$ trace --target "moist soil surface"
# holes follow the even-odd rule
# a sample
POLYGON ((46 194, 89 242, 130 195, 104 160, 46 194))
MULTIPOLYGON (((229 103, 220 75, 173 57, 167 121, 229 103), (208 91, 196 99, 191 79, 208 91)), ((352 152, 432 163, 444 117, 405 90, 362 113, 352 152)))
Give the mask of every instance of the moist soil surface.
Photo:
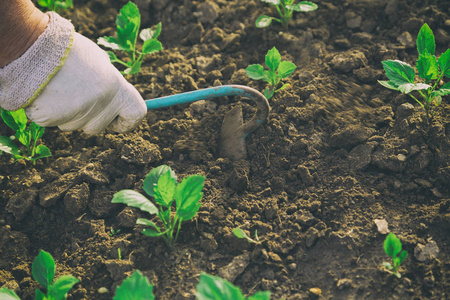
MULTIPOLYGON (((243 98, 229 97, 149 111, 141 125, 129 134, 118 134, 108 131, 93 137, 80 132, 63 132, 57 128, 47 128, 43 140, 54 156, 35 163, 15 162, 5 154, 0 156, 0 285, 13 289, 24 299, 33 299, 37 283, 31 278, 31 263, 41 248, 50 252, 57 262, 56 276, 72 274, 81 280, 69 293, 69 299, 112 299, 116 286, 136 269, 141 270, 154 285, 157 299, 195 299, 195 288, 201 272, 218 275, 231 281, 249 295, 261 290, 270 290, 274 299, 450 299, 450 105, 447 96, 429 123, 420 106, 409 97, 382 87, 376 80, 386 80, 381 61, 388 59, 399 59, 415 65, 417 54, 415 43, 418 31, 425 21, 435 32, 438 56, 450 46, 450 6, 448 1, 365 0, 315 1, 320 7, 316 12, 295 14, 287 29, 275 23, 265 29, 257 29, 253 23, 260 14, 276 16, 274 7, 259 1, 209 1, 155 0, 140 1, 143 29, 162 21, 161 41, 165 50, 146 57, 140 74, 126 78, 148 99, 225 84, 247 85, 261 91, 266 87, 263 82, 250 80, 243 70, 250 64, 263 63, 266 52, 275 45, 284 59, 294 62, 298 67, 291 78, 283 80, 291 86, 269 100, 271 110, 267 122, 246 138, 247 159, 235 161, 220 156, 219 134, 223 118, 231 108, 240 104, 246 121, 255 113, 255 105, 243 98), (193 174, 206 175, 203 201, 197 217, 183 224, 177 244, 172 250, 160 239, 141 235, 142 226, 135 224, 137 217, 150 217, 134 208, 110 203, 114 193, 126 188, 142 192, 142 181, 151 169, 162 164, 170 165, 180 179, 193 174), (375 220, 384 220, 402 242, 409 255, 400 268, 401 278, 396 278, 381 266, 390 259, 382 250, 386 232, 378 228, 375 220), (235 237, 231 232, 237 226, 253 237, 256 230, 262 243, 257 246, 235 237), (99 293, 103 286, 109 292, 99 293)), ((73 11, 60 13, 73 21, 77 31, 95 41, 99 36, 114 35, 116 13, 127 1, 77 0, 73 11)), ((1 122, 0 135, 13 135, 12 131, 1 122)))

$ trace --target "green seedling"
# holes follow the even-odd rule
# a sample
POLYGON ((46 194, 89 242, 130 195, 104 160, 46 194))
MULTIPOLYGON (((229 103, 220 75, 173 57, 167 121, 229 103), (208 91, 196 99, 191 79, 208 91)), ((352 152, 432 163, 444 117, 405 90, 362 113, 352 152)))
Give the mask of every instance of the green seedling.
POLYGON ((100 45, 115 50, 124 51, 128 58, 128 60, 124 61, 120 59, 111 51, 107 51, 107 52, 112 63, 119 63, 127 68, 121 74, 135 74, 139 73, 144 57, 149 54, 162 50, 162 46, 161 42, 157 40, 161 32, 161 22, 152 28, 146 28, 139 32, 141 19, 140 13, 138 8, 133 2, 129 2, 124 6, 123 6, 116 18, 117 38, 111 36, 99 38, 97 42, 100 45), (137 41, 138 33, 143 42, 141 51, 138 51, 137 46, 137 41))
POLYGON ((264 95, 268 100, 272 97, 274 93, 285 89, 289 87, 290 85, 286 83, 281 88, 277 89, 277 88, 280 83, 281 79, 287 78, 295 71, 296 67, 294 63, 287 61, 281 61, 281 56, 278 50, 274 47, 268 51, 265 57, 265 63, 270 70, 264 70, 263 66, 259 64, 255 64, 251 65, 245 69, 246 74, 252 79, 257 80, 262 80, 268 83, 268 87, 264 91, 264 95))
POLYGON ((43 136, 45 128, 40 126, 33 122, 29 125, 27 125, 28 121, 24 110, 20 109, 16 111, 7 111, 1 108, 1 116, 3 120, 9 127, 15 131, 14 137, 0 136, 0 151, 8 153, 12 155, 14 159, 18 160, 22 159, 32 161, 34 164, 37 159, 51 156, 49 148, 43 145, 37 145, 39 139, 43 136), (18 147, 14 142, 15 138, 24 146, 24 150, 18 147))
POLYGON ((196 300, 218 300, 216 299, 224 300, 270 300, 271 295, 271 291, 261 291, 254 294, 253 296, 245 297, 239 287, 235 286, 228 281, 222 278, 208 274, 202 273, 198 284, 196 288, 196 300))
POLYGON ((121 285, 116 288, 116 293, 112 300, 154 300, 155 298, 153 291, 153 285, 149 282, 148 278, 143 275, 138 269, 133 274, 126 278, 121 285))
POLYGON ((61 10, 59 9, 65 10, 73 8, 73 1, 71 0, 65 0, 61 1, 57 0, 39 0, 38 3, 40 7, 45 8, 49 11, 54 11, 58 13, 61 10))
POLYGON ((382 265, 390 271, 394 275, 399 278, 402 278, 398 270, 398 269, 401 264, 407 257, 408 253, 404 249, 402 252, 402 244, 400 240, 393 232, 389 233, 384 242, 384 249, 386 254, 392 258, 392 264, 388 262, 383 262, 382 265))
POLYGON ((315 3, 308 1, 302 1, 298 3, 294 4, 294 0, 260 0, 263 2, 268 3, 275 6, 280 17, 278 18, 262 15, 258 17, 255 23, 256 27, 260 28, 264 28, 270 26, 273 20, 280 23, 284 26, 283 27, 287 28, 290 21, 292 17, 294 11, 299 12, 308 12, 316 10, 318 7, 315 3))
POLYGON ((248 242, 253 243, 257 245, 261 244, 262 243, 259 238, 257 232, 257 230, 255 230, 255 239, 250 238, 243 230, 239 228, 235 228, 233 231, 233 234, 237 237, 242 239, 246 239, 248 242))
POLYGON ((438 59, 435 55, 436 44, 434 36, 432 31, 428 25, 424 24, 419 31, 416 44, 419 55, 416 64, 419 78, 416 80, 415 72, 414 68, 407 63, 399 60, 390 60, 382 61, 382 63, 389 81, 377 81, 382 85, 387 88, 407 94, 418 103, 426 112, 427 122, 434 116, 433 106, 435 109, 442 103, 442 96, 450 95, 450 82, 446 83, 439 90, 437 88, 444 76, 450 79, 450 49, 447 49, 438 59), (416 90, 422 101, 410 93, 416 90))
POLYGON ((162 225, 160 226, 150 220, 143 218, 139 218, 136 224, 149 226, 153 229, 146 228, 141 232, 145 235, 152 237, 157 237, 161 236, 171 248, 176 241, 181 227, 181 222, 191 220, 196 215, 201 205, 200 202, 203 196, 202 191, 205 177, 200 175, 193 175, 183 179, 181 183, 177 184, 177 177, 170 167, 163 165, 152 170, 146 177, 143 183, 143 188, 146 193, 153 198, 159 208, 144 196, 133 190, 124 190, 120 191, 113 196, 112 203, 122 203, 132 207, 135 207, 158 217, 162 225), (175 202, 175 212, 172 214, 172 207, 175 202))
POLYGON ((110 237, 114 237, 118 235, 119 233, 120 235, 121 229, 115 230, 111 227, 109 235, 110 237))

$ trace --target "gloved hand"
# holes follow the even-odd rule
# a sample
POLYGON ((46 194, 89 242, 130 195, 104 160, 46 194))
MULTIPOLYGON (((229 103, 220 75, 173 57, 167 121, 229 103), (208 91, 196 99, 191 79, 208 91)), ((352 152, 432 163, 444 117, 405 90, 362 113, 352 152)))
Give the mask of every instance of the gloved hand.
POLYGON ((24 55, 0 70, 0 106, 8 110, 15 110, 25 106, 26 115, 34 122, 44 127, 55 126, 67 131, 81 129, 90 134, 97 134, 107 127, 118 132, 126 132, 132 130, 142 121, 147 109, 144 101, 135 88, 125 80, 118 70, 111 64, 107 54, 94 43, 81 35, 73 32, 73 26, 66 20, 55 13, 50 13, 50 22, 45 31, 24 55))

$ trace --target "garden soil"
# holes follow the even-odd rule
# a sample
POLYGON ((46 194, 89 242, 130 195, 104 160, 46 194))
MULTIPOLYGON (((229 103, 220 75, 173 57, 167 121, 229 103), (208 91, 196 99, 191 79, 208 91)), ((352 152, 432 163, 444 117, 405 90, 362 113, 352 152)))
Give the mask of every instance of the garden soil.
MULTIPOLYGON (((432 121, 427 122, 424 112, 411 98, 384 88, 376 80, 385 80, 381 60, 399 59, 414 65, 417 57, 415 42, 418 31, 425 21, 435 32, 438 55, 450 47, 450 5, 448 1, 367 0, 315 1, 320 7, 316 12, 295 14, 287 30, 276 23, 265 29, 257 29, 253 23, 260 14, 275 15, 275 8, 258 0, 238 1, 139 0, 144 28, 162 22, 161 40, 165 50, 146 57, 141 74, 127 78, 146 99, 227 84, 247 85, 261 91, 266 87, 263 82, 250 80, 243 70, 250 64, 263 63, 266 52, 275 45, 284 59, 294 62, 298 67, 291 78, 283 80, 291 85, 269 100, 271 111, 267 122, 246 138, 247 160, 234 161, 220 157, 218 139, 223 117, 233 106, 242 105, 245 121, 255 113, 255 106, 245 99, 229 97, 149 111, 140 127, 127 135, 108 131, 91 137, 81 132, 63 132, 56 128, 47 128, 42 142, 52 150, 53 156, 33 164, 11 160, 5 153, 0 158, 0 285, 13 289, 24 299, 32 299, 38 284, 31 278, 31 263, 41 248, 50 252, 57 262, 56 276, 72 274, 81 280, 69 294, 69 299, 112 299, 116 286, 136 269, 141 270, 154 285, 157 299, 195 299, 195 287, 202 272, 222 276, 241 288, 247 296, 261 290, 270 290, 274 299, 450 299, 450 97, 444 98, 432 121), (135 219, 149 216, 133 208, 110 203, 114 193, 123 189, 133 189, 143 193, 142 181, 151 169, 162 164, 170 165, 180 179, 193 174, 206 175, 202 205, 197 217, 183 224, 177 244, 170 250, 162 240, 142 235, 135 219), (401 278, 396 278, 381 266, 390 259, 382 249, 387 230, 396 233, 409 255, 400 268, 401 278), (237 226, 253 237, 256 231, 262 244, 255 245, 235 237, 231 232, 237 226), (376 226, 384 223, 388 230, 376 226)), ((61 13, 71 20, 79 32, 95 41, 99 36, 114 35, 116 14, 126 1, 76 0, 73 11, 61 13)), ((0 135, 12 135, 11 131, 2 122, 0 135)))

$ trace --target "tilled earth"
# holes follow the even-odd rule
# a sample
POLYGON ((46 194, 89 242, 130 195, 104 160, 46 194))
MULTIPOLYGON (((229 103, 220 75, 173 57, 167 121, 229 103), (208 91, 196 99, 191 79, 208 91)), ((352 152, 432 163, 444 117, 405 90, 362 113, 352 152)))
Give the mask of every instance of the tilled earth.
MULTIPOLYGON (((224 84, 248 85, 262 91, 264 83, 250 80, 243 71, 249 64, 262 63, 267 50, 276 46, 284 58, 299 66, 289 81, 291 87, 270 99, 271 111, 268 121, 246 139, 247 160, 233 161, 219 157, 218 137, 223 117, 234 105, 242 105, 246 121, 255 111, 253 104, 231 97, 151 111, 138 129, 126 135, 107 132, 92 137, 80 132, 65 133, 53 128, 47 129, 42 141, 52 150, 53 156, 34 165, 10 160, 6 154, 0 156, 0 285, 14 289, 24 299, 32 299, 37 285, 31 278, 31 263, 41 248, 50 252, 57 262, 57 276, 70 273, 81 280, 69 294, 70 299, 111 299, 116 286, 135 269, 141 270, 153 282, 157 299, 193 299, 199 273, 206 272, 227 278, 249 295, 260 290, 272 290, 273 299, 428 299, 448 299, 450 295, 450 106, 447 97, 437 111, 433 122, 427 123, 422 109, 408 97, 383 88, 376 81, 384 78, 381 60, 399 59, 415 65, 417 32, 425 21, 435 32, 438 55, 450 47, 450 6, 448 1, 365 0, 315 1, 320 9, 307 14, 296 13, 287 30, 276 24, 264 29, 255 28, 254 21, 261 14, 273 15, 277 12, 269 4, 254 0, 233 1, 139 0, 144 28, 161 21, 163 50, 146 58, 141 74, 128 78, 146 99, 224 84), (161 240, 143 236, 134 221, 139 217, 149 217, 137 210, 111 203, 113 193, 126 188, 142 192, 142 181, 151 169, 162 164, 170 165, 181 178, 194 173, 206 176, 203 203, 197 218, 183 225, 177 245, 172 251, 161 240), (390 231, 398 235, 409 254, 400 271, 403 277, 399 280, 385 271, 380 264, 388 259, 383 250, 384 234, 378 232, 375 219, 388 221, 390 231), (257 230, 263 244, 255 246, 233 236, 232 230, 238 226, 251 235, 257 230), (102 286, 110 290, 105 295, 97 292, 102 286), (117 258, 118 247, 122 254, 122 261, 117 258), (111 235, 111 230, 120 230, 119 234, 111 235)), ((77 0, 73 11, 61 13, 71 20, 79 32, 94 40, 101 36, 114 34, 116 13, 127 1, 77 0)), ((13 134, 4 123, 0 123, 0 136, 13 134)))

